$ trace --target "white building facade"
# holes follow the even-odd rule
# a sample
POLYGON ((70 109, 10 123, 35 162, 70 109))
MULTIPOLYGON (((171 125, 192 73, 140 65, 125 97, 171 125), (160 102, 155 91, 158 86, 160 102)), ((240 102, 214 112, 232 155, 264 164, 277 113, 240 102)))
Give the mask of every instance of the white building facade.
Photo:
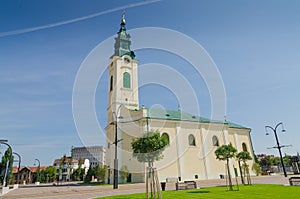
POLYGON ((78 160, 80 159, 85 160, 83 159, 88 159, 91 167, 93 167, 97 165, 101 166, 105 165, 105 148, 102 146, 89 146, 87 147, 74 147, 72 148, 72 152, 73 158, 78 160))
POLYGON ((82 159, 82 161, 81 165, 79 165, 79 161, 76 159, 69 157, 62 157, 64 158, 57 159, 54 161, 53 166, 55 166, 57 170, 56 171, 56 176, 57 176, 59 181, 70 181, 71 177, 71 176, 75 170, 77 170, 79 167, 84 169, 86 174, 90 166, 89 160, 87 159, 82 159))

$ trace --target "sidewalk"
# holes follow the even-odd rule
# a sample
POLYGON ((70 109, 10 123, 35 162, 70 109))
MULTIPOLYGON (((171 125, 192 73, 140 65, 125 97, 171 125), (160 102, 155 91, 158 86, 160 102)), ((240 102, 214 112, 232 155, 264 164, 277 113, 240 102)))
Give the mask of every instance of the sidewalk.
MULTIPOLYGON (((145 192, 145 183, 139 183, 137 184, 131 184, 119 185, 119 189, 113 189, 111 185, 98 186, 80 185, 70 184, 72 185, 52 186, 37 186, 23 187, 16 190, 10 192, 3 196, 3 199, 27 199, 31 198, 38 199, 85 199, 108 196, 127 194, 140 193, 145 192)), ((277 184, 288 185, 289 183, 288 179, 293 176, 289 176, 286 178, 282 175, 275 175, 273 176, 266 176, 252 177, 251 179, 253 184, 277 184)), ((200 188, 203 187, 226 185, 226 179, 216 179, 214 180, 200 180, 196 182, 200 188)), ((240 181, 240 177, 238 180, 240 181)))

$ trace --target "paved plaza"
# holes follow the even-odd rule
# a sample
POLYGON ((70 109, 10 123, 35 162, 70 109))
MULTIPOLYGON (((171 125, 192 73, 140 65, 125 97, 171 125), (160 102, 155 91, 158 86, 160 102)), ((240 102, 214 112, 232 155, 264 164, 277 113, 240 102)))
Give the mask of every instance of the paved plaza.
MULTIPOLYGON (((35 186, 24 186, 10 192, 3 196, 2 195, 2 199, 27 199, 31 198, 38 199, 75 199, 88 199, 97 197, 101 197, 115 195, 127 194, 136 193, 141 193, 145 191, 145 183, 140 183, 136 184, 119 185, 119 189, 115 190, 112 187, 112 185, 98 186, 81 185, 73 184, 66 184, 58 186, 47 185, 35 186)), ((275 175, 271 176, 265 176, 255 177, 251 178, 254 185, 255 184, 276 184, 289 185, 288 178, 292 176, 286 178, 282 175, 275 175)), ((218 179, 216 180, 202 180, 197 181, 198 187, 204 187, 215 186, 226 185, 226 179, 218 179)), ((172 187, 167 187, 167 189, 172 189, 172 187)))

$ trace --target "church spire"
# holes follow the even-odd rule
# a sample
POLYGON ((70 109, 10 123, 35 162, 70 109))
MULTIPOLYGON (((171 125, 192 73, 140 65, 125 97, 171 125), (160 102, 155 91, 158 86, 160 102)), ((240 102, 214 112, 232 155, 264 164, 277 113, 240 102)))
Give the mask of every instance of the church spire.
POLYGON ((125 17, 125 13, 123 10, 121 22, 120 26, 121 26, 117 36, 115 39, 115 45, 114 43, 115 52, 113 56, 118 56, 122 57, 123 55, 127 55, 131 57, 133 60, 135 57, 135 56, 134 52, 130 50, 131 41, 130 40, 130 36, 127 32, 126 34, 126 29, 125 25, 126 25, 125 17))
POLYGON ((125 18, 125 11, 122 12, 122 17, 120 27, 121 25, 119 32, 117 33, 120 33, 124 31, 125 33, 126 31, 126 26, 125 28, 126 23, 125 18))

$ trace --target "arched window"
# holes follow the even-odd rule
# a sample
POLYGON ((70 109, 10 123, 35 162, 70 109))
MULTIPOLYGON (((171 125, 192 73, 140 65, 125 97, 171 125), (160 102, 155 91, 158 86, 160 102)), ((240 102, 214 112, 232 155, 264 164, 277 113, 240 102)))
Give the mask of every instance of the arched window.
POLYGON ((191 133, 188 137, 189 145, 192 146, 196 146, 195 139, 195 138, 191 133))
POLYGON ((168 146, 170 142, 169 139, 169 135, 168 134, 164 132, 161 137, 165 137, 167 140, 168 146))
POLYGON ((213 136, 212 139, 213 146, 219 146, 219 142, 217 136, 213 136))
POLYGON ((247 151, 247 147, 245 143, 242 143, 242 147, 243 151, 247 151))
POLYGON ((126 88, 130 88, 131 86, 130 74, 128 72, 124 72, 123 75, 123 87, 126 88))
POLYGON ((114 90, 113 89, 113 76, 111 76, 110 81, 110 91, 114 90))

